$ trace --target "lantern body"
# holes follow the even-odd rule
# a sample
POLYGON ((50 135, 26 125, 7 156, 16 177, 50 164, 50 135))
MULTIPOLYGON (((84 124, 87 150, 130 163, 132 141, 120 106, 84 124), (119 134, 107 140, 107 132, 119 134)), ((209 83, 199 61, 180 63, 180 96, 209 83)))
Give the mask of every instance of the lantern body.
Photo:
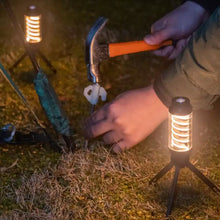
POLYGON ((192 106, 191 106, 188 98, 184 97, 177 97, 172 100, 172 104, 170 108, 169 109, 169 139, 168 146, 170 150, 177 152, 186 152, 190 150, 191 150, 192 146, 192 106))
POLYGON ((29 5, 26 15, 24 15, 25 25, 25 38, 27 43, 35 44, 40 42, 42 41, 41 26, 41 15, 38 11, 36 7, 37 6, 32 5, 30 7, 29 5))

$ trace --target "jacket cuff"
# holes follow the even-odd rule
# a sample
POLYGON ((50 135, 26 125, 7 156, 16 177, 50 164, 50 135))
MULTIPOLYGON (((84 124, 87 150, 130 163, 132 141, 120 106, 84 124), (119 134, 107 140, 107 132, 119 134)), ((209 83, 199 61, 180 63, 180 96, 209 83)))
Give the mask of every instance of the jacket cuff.
POLYGON ((172 96, 166 89, 167 88, 164 88, 161 78, 157 78, 154 83, 153 86, 154 90, 156 94, 163 103, 165 106, 169 108, 171 104, 172 96))
POLYGON ((167 69, 167 70, 156 79, 153 85, 154 90, 157 95, 159 98, 163 103, 163 104, 169 108, 171 104, 172 98, 179 96, 181 96, 189 98, 194 111, 195 110, 201 109, 208 110, 209 110, 213 108, 213 102, 217 100, 219 96, 215 96, 211 95, 194 83, 185 72, 181 71, 178 66, 178 62, 181 62, 177 60, 167 69))

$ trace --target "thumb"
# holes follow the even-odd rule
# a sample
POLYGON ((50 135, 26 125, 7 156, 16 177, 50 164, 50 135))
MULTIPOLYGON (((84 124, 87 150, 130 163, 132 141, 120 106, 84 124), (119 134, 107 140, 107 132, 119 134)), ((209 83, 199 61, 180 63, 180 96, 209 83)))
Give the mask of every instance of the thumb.
POLYGON ((171 33, 168 29, 164 28, 166 29, 163 29, 159 31, 157 31, 151 34, 145 36, 144 39, 145 42, 150 45, 154 45, 159 44, 166 40, 171 39, 171 33))

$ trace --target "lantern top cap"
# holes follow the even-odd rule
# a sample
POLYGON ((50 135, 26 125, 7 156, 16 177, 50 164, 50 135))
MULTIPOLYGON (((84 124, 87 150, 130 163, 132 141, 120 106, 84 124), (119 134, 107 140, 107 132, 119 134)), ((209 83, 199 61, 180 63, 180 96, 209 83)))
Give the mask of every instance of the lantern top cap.
POLYGON ((37 8, 36 7, 35 5, 31 5, 30 7, 29 5, 29 9, 33 10, 37 8))
POLYGON ((186 99, 182 97, 178 97, 176 100, 177 103, 183 103, 187 100, 186 99))
POLYGON ((190 100, 186 97, 174 97, 172 100, 171 107, 170 105, 169 111, 171 114, 178 115, 186 115, 191 113, 192 111, 192 107, 190 103, 190 100))
POLYGON ((39 10, 38 9, 35 5, 31 5, 27 7, 27 10, 26 15, 29 16, 39 16, 40 14, 39 10))

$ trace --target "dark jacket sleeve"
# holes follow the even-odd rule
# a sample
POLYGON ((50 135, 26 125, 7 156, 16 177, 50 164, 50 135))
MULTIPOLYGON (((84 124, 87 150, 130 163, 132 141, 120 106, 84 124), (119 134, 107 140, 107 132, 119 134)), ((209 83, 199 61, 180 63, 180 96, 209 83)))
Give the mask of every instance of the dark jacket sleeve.
POLYGON ((189 0, 196 3, 200 5, 205 9, 211 13, 220 5, 220 1, 218 0, 189 0))
POLYGON ((159 78, 154 81, 154 90, 163 103, 169 107, 172 98, 176 96, 185 96, 189 98, 192 104, 194 109, 210 109, 213 103, 220 95, 220 5, 209 18, 193 35, 186 48, 177 58, 167 71, 161 74, 159 78))

